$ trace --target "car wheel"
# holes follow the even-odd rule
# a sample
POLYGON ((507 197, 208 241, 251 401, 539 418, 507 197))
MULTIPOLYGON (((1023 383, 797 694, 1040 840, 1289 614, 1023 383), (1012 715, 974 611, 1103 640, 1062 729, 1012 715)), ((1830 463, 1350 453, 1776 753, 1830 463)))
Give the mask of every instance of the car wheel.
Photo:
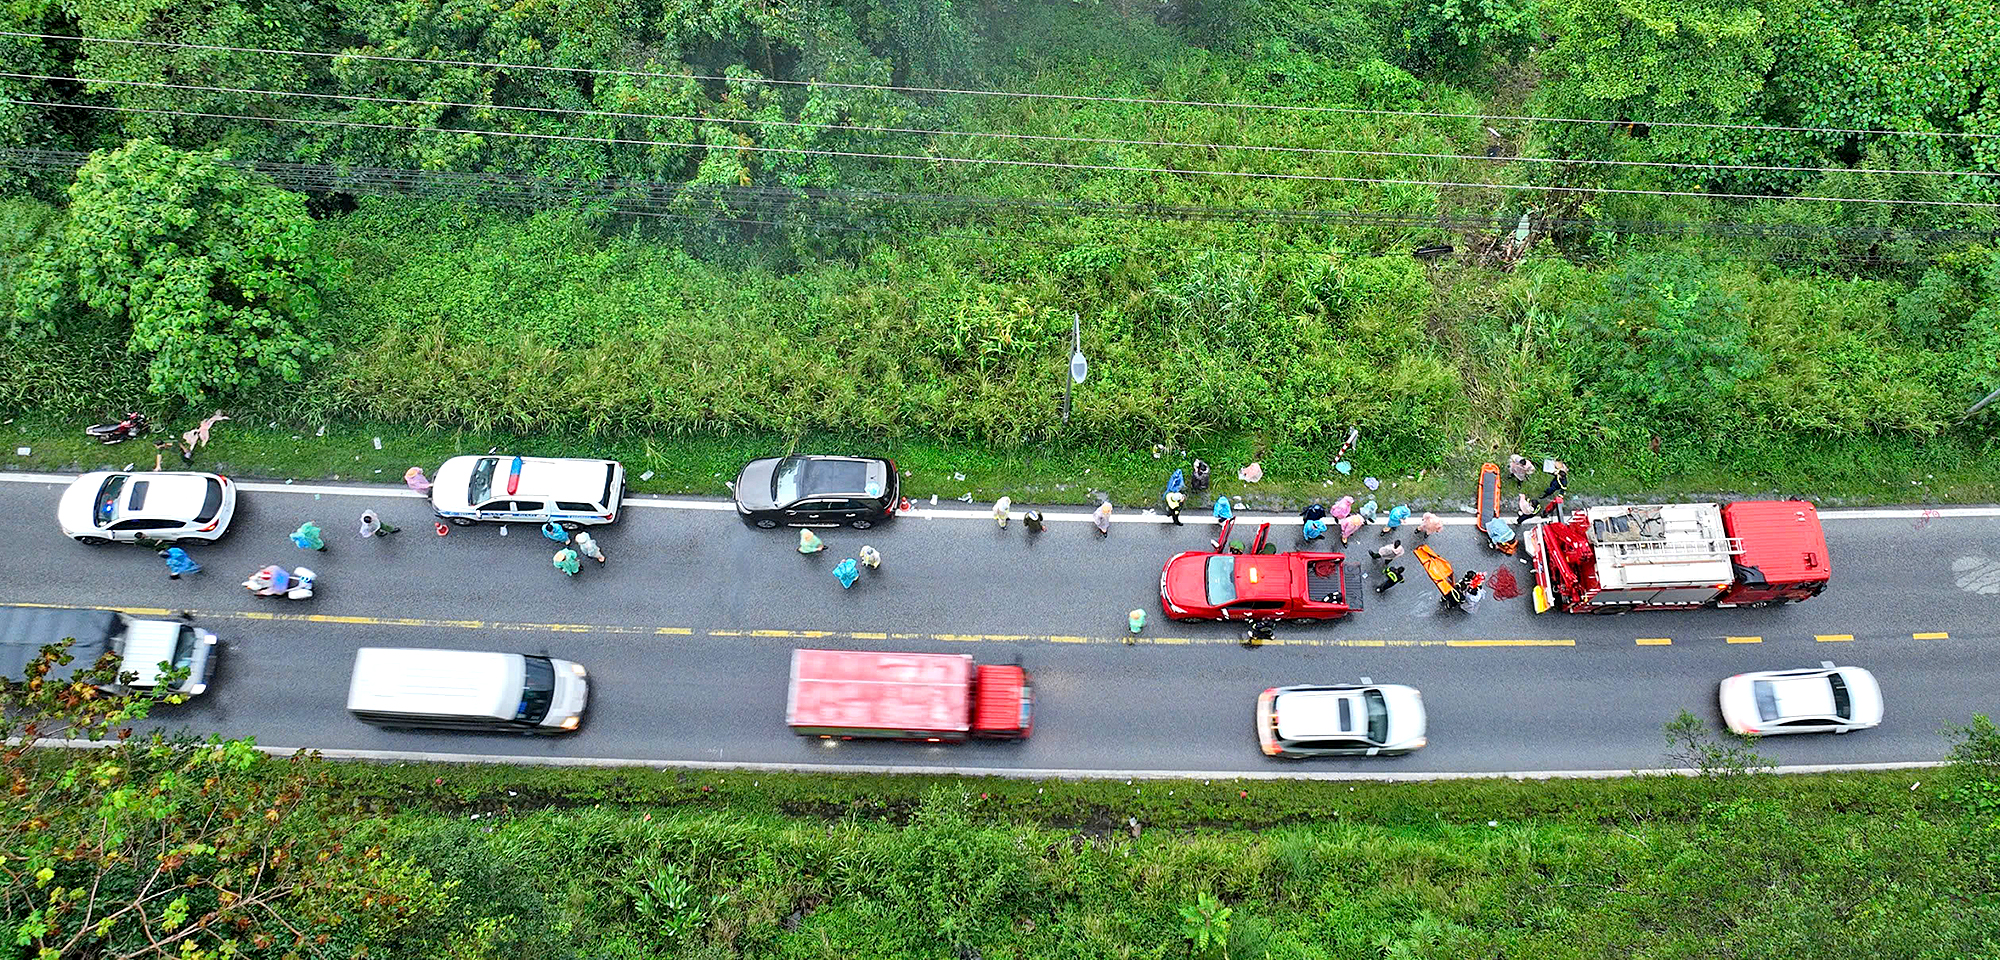
POLYGON ((862 530, 870 529, 874 525, 873 521, 864 519, 856 519, 850 524, 853 529, 862 530))
POLYGON ((777 527, 778 523, 775 519, 763 518, 754 521, 755 526, 761 529, 773 529, 777 527))
POLYGON ((472 525, 473 521, 467 518, 455 517, 449 520, 454 525, 463 527, 472 525))
POLYGON ((577 522, 564 522, 560 524, 563 530, 574 532, 582 529, 582 524, 577 522))
POLYGON ((89 536, 75 538, 78 543, 93 546, 98 546, 105 545, 111 542, 107 539, 99 537, 89 536))

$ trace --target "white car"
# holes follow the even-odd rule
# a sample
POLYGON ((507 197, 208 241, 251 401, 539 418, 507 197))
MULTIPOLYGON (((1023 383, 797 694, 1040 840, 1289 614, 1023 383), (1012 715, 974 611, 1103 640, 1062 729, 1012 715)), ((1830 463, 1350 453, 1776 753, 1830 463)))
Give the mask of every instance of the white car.
POLYGON ((65 491, 58 506, 58 521, 64 534, 83 543, 94 544, 150 538, 162 541, 189 540, 215 540, 225 535, 237 505, 237 488, 233 482, 216 474, 196 472, 121 472, 100 471, 80 475, 65 491))
POLYGON ((625 469, 616 461, 595 459, 528 457, 505 455, 468 455, 451 458, 438 468, 430 496, 435 514, 460 526, 479 521, 541 524, 552 520, 569 530, 615 522, 626 491, 625 469))
POLYGON ((1878 683, 1872 673, 1859 667, 1839 667, 1825 660, 1819 668, 1747 673, 1729 677, 1720 683, 1719 703, 1724 722, 1734 733, 1761 736, 1825 732, 1842 733, 1878 726, 1883 716, 1883 703, 1878 683))
POLYGON ((1267 756, 1287 757, 1400 755, 1426 746, 1426 716, 1420 692, 1406 685, 1376 684, 1364 676, 1359 684, 1299 686, 1266 689, 1257 700, 1256 727, 1261 748, 1267 756))

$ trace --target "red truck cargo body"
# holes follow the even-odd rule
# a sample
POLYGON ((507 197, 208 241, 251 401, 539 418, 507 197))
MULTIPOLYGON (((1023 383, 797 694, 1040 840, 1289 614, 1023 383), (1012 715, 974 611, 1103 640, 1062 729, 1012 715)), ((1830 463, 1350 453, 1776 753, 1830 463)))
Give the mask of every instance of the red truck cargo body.
POLYGON ((1570 613, 1610 613, 1640 610, 1756 605, 1799 601, 1817 595, 1829 580, 1829 564, 1824 535, 1814 506, 1802 501, 1747 501, 1721 505, 1711 503, 1588 507, 1531 529, 1528 538, 1539 598, 1570 613))
POLYGON ((795 733, 806 736, 957 742, 970 738, 1017 739, 1030 735, 1033 699, 1025 670, 1013 665, 975 665, 970 656, 961 655, 796 649, 793 655, 787 705, 787 723, 795 733))

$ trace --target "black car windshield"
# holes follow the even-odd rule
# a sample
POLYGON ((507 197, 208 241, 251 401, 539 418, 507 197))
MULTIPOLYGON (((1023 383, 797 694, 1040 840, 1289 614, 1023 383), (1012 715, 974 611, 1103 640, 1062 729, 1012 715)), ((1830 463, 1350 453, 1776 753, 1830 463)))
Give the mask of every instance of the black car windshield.
POLYGON ((115 515, 119 498, 127 479, 125 474, 116 474, 106 479, 98 493, 94 516, 97 525, 102 526, 110 522, 115 515))
POLYGON ((491 492, 493 476, 498 464, 498 458, 479 458, 475 464, 471 473, 467 497, 467 502, 475 505, 483 503, 487 500, 491 492))
POLYGON ((1853 718, 1851 697, 1843 677, 1837 673, 1828 675, 1828 680, 1831 686, 1835 715, 1844 720, 1853 718))
POLYGON ((195 629, 190 626, 184 625, 179 629, 173 654, 172 665, 176 668, 191 668, 197 643, 199 639, 195 629))
POLYGON ((1377 744, 1386 742, 1388 730, 1388 713, 1384 696, 1379 690, 1367 689, 1363 694, 1368 716, 1368 738, 1377 744))
POLYGON ((195 520, 199 523, 206 523, 216 518, 223 501, 223 488, 220 482, 212 479, 206 481, 205 499, 195 520))
POLYGON ((554 689, 554 672, 551 662, 545 657, 525 656, 526 671, 521 702, 515 720, 538 724, 545 719, 552 705, 554 689))
POLYGON ((773 502, 782 505, 789 504, 801 498, 807 487, 806 481, 808 458, 800 456, 792 456, 781 459, 773 472, 772 485, 773 502))

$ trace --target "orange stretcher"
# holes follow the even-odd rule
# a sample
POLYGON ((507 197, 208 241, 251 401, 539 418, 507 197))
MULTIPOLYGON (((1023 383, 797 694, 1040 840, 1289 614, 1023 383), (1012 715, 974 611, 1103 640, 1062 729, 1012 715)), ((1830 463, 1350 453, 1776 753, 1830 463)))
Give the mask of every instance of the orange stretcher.
POLYGON ((1490 462, 1482 465, 1477 492, 1477 517, 1480 535, 1491 548, 1509 556, 1515 555, 1519 540, 1503 521, 1496 524, 1500 508, 1499 504, 1501 475, 1499 466, 1490 462))
POLYGON ((1454 582, 1453 569, 1450 562, 1438 555, 1428 544, 1418 546, 1413 554, 1441 592, 1441 597, 1455 604, 1463 603, 1465 598, 1454 582))

